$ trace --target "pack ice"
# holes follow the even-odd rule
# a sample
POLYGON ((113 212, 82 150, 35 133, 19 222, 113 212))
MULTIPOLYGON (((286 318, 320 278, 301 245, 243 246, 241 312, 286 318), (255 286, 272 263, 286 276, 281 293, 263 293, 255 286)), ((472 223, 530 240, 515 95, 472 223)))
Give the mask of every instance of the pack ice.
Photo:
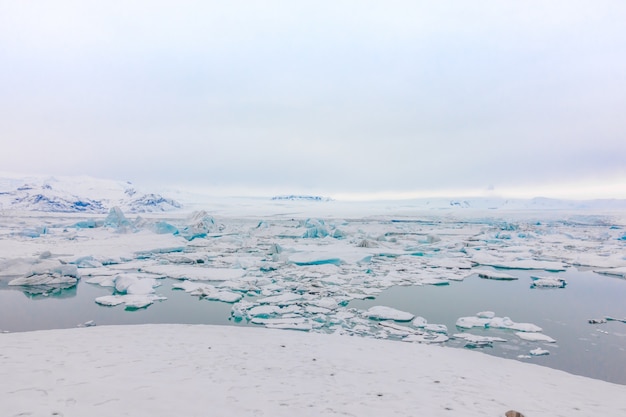
MULTIPOLYGON (((141 212, 118 200, 101 198, 102 207, 92 213, 58 213, 47 217, 12 211, 0 228, 0 280, 15 288, 76 285, 81 277, 88 285, 101 285, 111 292, 94 300, 101 306, 125 305, 129 310, 149 307, 156 301, 167 303, 166 292, 176 289, 203 300, 232 304, 230 318, 237 321, 265 327, 351 335, 425 343, 446 343, 449 330, 442 324, 428 322, 422 311, 402 311, 381 303, 365 310, 348 307, 352 300, 373 299, 392 286, 451 285, 475 275, 490 280, 513 281, 521 271, 530 270, 538 278, 532 281, 535 288, 557 287, 566 292, 563 270, 581 266, 623 279, 626 262, 621 222, 609 216, 572 215, 537 218, 535 213, 511 216, 491 211, 466 214, 461 223, 457 212, 422 211, 415 215, 396 207, 358 215, 334 201, 315 202, 279 200, 238 204, 235 211, 215 204, 212 211, 206 208, 187 212, 141 212)), ((489 312, 458 318, 454 338, 474 347, 501 341, 498 335, 471 336, 470 329, 511 331, 518 339, 539 343, 552 342, 536 324, 514 322, 504 310, 500 318, 489 312)), ((36 187, 20 191, 32 195, 36 187)), ((122 192, 128 199, 136 194, 122 192)))

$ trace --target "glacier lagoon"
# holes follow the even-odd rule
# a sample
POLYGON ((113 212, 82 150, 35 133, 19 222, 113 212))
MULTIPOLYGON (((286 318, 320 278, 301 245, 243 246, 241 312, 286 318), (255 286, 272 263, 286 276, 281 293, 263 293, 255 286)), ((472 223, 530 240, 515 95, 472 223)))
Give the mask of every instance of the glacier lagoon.
POLYGON ((227 209, 178 214, 145 214, 109 225, 99 216, 23 213, 5 213, 0 230, 0 329, 9 332, 74 327, 93 321, 96 325, 152 323, 197 323, 280 328, 471 348, 490 354, 530 362, 625 385, 626 324, 618 321, 590 324, 588 319, 626 318, 623 300, 626 294, 624 221, 618 216, 557 212, 478 212, 456 211, 368 214, 311 216, 335 208, 283 201, 259 216, 258 205, 250 205, 248 214, 226 215, 227 209), (561 278, 568 283, 562 288, 530 288, 534 277, 561 278), (150 297, 143 308, 97 305, 120 301, 128 296, 140 304, 150 297), (51 282, 51 286, 19 285, 32 279, 32 283, 51 282), (482 325, 469 329, 463 325, 474 322, 482 325))
MULTIPOLYGON (((525 358, 521 360, 607 381, 626 384, 626 324, 618 321, 590 325, 587 320, 607 316, 626 317, 626 308, 623 303, 626 283, 621 279, 573 269, 557 274, 568 279, 567 291, 530 289, 530 278, 536 271, 516 272, 520 279, 513 281, 486 280, 475 276, 443 286, 432 285, 416 286, 394 286, 383 291, 372 299, 350 301, 347 305, 348 309, 364 310, 377 305, 388 306, 423 317, 429 322, 446 325, 450 335, 465 332, 476 335, 503 338, 506 342, 497 342, 475 349, 497 356, 515 359, 539 346, 549 351, 549 355, 525 358), (534 323, 543 329, 542 333, 555 339, 556 343, 537 343, 520 339, 513 330, 486 328, 461 329, 454 326, 459 317, 469 316, 487 309, 520 322, 534 323)), ((258 326, 247 320, 236 320, 231 316, 232 304, 193 297, 183 291, 171 288, 177 280, 165 279, 159 292, 168 298, 147 308, 131 310, 119 306, 104 307, 94 303, 94 298, 110 294, 108 289, 81 281, 76 287, 42 295, 0 285, 0 329, 11 332, 76 327, 92 321, 96 325, 167 323, 236 325, 258 326)), ((464 339, 451 337, 444 345, 462 348, 468 344, 464 339)), ((257 297, 249 297, 253 302, 257 297)))

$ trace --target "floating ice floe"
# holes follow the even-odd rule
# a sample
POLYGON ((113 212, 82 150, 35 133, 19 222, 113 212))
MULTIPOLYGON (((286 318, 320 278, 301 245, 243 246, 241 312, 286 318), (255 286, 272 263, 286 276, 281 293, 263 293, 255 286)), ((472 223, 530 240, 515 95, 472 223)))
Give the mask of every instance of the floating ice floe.
POLYGON ((605 321, 616 321, 624 323, 626 323, 626 318, 620 319, 607 316, 605 319, 607 320, 605 321))
POLYGON ((554 343, 557 341, 551 337, 541 333, 533 332, 516 332, 515 335, 524 340, 528 341, 537 342, 541 342, 554 343))
POLYGON ((164 275, 170 278, 177 279, 185 279, 197 281, 227 281, 242 278, 245 274, 245 270, 232 268, 214 268, 192 265, 154 265, 143 268, 144 272, 160 275, 164 275))
POLYGON ((406 321, 410 321, 416 316, 411 313, 398 310, 390 307, 384 306, 373 306, 366 311, 365 314, 368 318, 376 320, 383 320, 406 321))
POLYGON ((517 323, 513 321, 508 317, 493 317, 489 318, 483 317, 472 316, 468 317, 462 317, 457 320, 456 327, 469 329, 474 327, 506 329, 515 330, 523 332, 540 332, 543 330, 534 324, 530 323, 517 323))
POLYGON ((181 289, 193 295, 198 296, 210 301, 220 301, 228 303, 235 303, 243 298, 243 294, 236 292, 220 290, 213 286, 208 284, 189 281, 181 281, 181 282, 171 284, 173 289, 181 289))
POLYGON ((484 270, 475 270, 471 272, 474 274, 478 274, 479 277, 484 279, 499 280, 509 281, 513 280, 517 280, 518 278, 509 274, 504 273, 496 271, 484 270))
POLYGON ((535 276, 531 276, 532 281, 531 288, 564 288, 567 284, 566 280, 556 277, 535 276))
POLYGON ((274 304, 279 306, 288 305, 292 304, 302 299, 302 295, 293 293, 278 294, 280 295, 271 296, 263 298, 257 300, 258 303, 263 304, 274 304))
POLYGON ((133 294, 142 295, 154 293, 154 288, 162 285, 159 281, 153 278, 145 278, 140 275, 128 273, 129 274, 121 274, 116 276, 114 280, 114 287, 116 291, 121 294, 133 294))
POLYGON ((413 334, 405 337, 401 340, 405 342, 422 343, 443 343, 449 340, 449 336, 442 334, 425 333, 421 334, 413 334))
POLYGON ((75 285, 78 281, 78 277, 58 274, 44 273, 44 274, 33 275, 14 279, 8 282, 8 285, 13 286, 40 286, 75 285))
POLYGON ((504 269, 533 270, 544 270, 550 272, 559 272, 567 270, 562 262, 527 259, 521 260, 499 260, 485 257, 475 256, 473 261, 481 265, 504 269))
POLYGON ((543 356, 548 355, 551 353, 547 350, 539 348, 535 348, 529 352, 531 356, 543 356))
POLYGON ((151 294, 141 295, 143 294, 126 294, 122 295, 112 295, 99 297, 95 299, 95 303, 105 306, 116 306, 124 303, 127 309, 139 309, 147 307, 157 301, 166 300, 167 298, 159 295, 151 294))
POLYGON ((491 347, 493 346, 493 342, 506 342, 506 339, 501 338, 497 337, 481 336, 467 333, 458 333, 453 335, 453 338, 458 339, 464 339, 466 342, 464 346, 466 348, 473 349, 491 347))
POLYGON ((597 273, 605 275, 618 277, 621 278, 626 278, 626 267, 615 267, 617 268, 603 269, 597 269, 593 271, 597 273))

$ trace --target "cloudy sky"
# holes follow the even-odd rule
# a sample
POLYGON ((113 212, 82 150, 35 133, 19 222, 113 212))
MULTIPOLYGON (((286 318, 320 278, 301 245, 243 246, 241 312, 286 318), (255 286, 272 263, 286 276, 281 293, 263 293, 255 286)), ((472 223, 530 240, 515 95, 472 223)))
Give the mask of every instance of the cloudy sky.
POLYGON ((58 175, 84 175, 133 181, 138 184, 195 187, 223 193, 318 193, 335 196, 403 196, 488 193, 588 197, 626 197, 626 1, 532 1, 221 1, 20 1, 0 0, 0 171, 58 175))

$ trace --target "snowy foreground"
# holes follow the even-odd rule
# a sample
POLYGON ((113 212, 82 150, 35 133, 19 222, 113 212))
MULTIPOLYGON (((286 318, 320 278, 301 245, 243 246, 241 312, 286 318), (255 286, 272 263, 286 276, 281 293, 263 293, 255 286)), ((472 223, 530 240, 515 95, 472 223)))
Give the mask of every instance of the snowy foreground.
POLYGON ((0 402, 3 416, 134 416, 308 416, 331 415, 366 416, 502 416, 510 409, 520 411, 527 417, 550 416, 626 416, 625 386, 572 375, 548 368, 493 357, 472 351, 435 346, 331 335, 226 326, 181 325, 101 326, 100 327, 4 334, 0 334, 0 402))

